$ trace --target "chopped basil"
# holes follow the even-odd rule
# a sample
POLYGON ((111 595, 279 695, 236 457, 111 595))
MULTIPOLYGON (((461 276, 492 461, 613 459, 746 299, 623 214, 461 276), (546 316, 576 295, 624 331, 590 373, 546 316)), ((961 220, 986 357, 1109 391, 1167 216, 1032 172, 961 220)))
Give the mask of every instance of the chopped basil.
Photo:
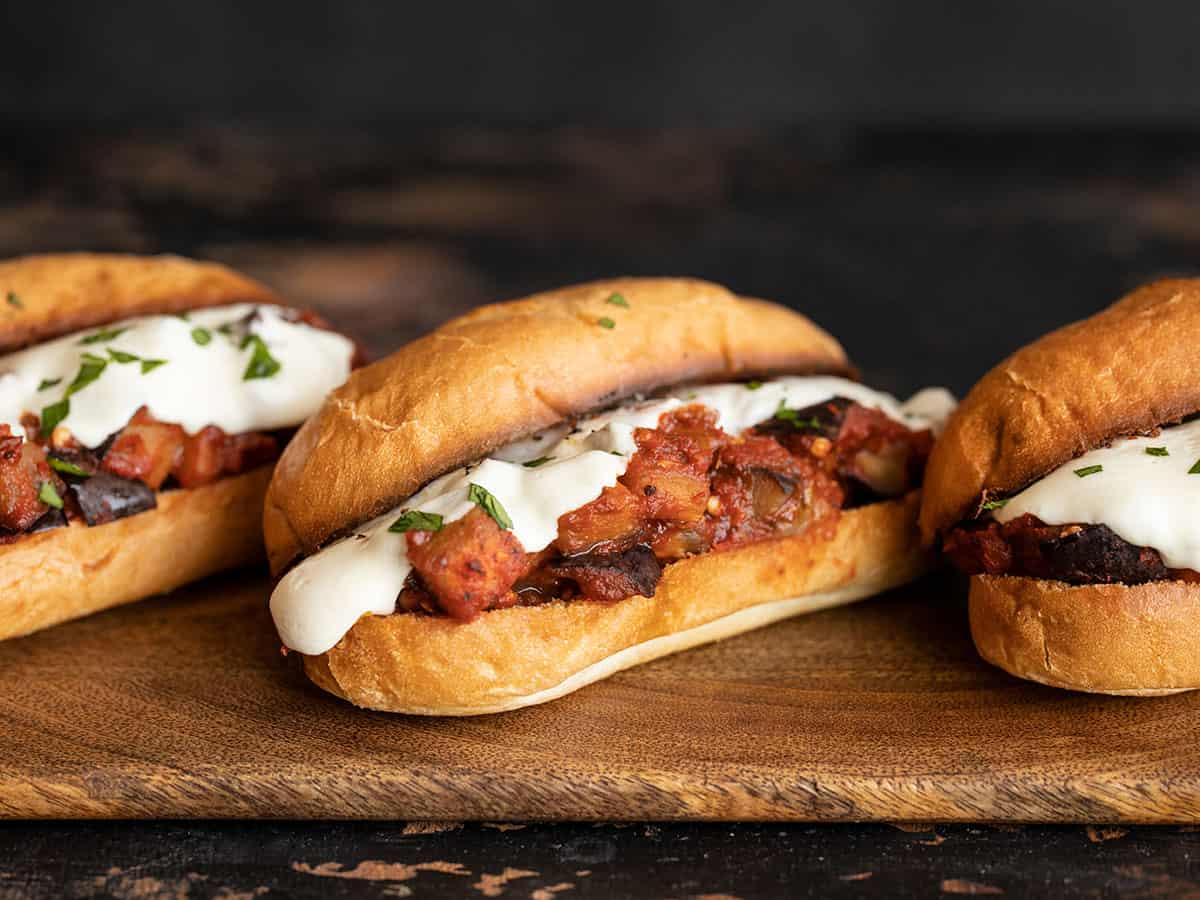
POLYGON ((109 342, 117 338, 121 334, 127 331, 128 327, 122 327, 110 329, 102 330, 86 337, 79 341, 79 344, 86 345, 97 343, 109 342))
POLYGON ((146 374, 158 367, 166 364, 168 360, 156 359, 141 359, 141 374, 145 375, 146 374))
POLYGON ((108 364, 108 360, 90 353, 83 353, 79 372, 66 390, 63 399, 44 408, 41 415, 41 433, 48 438, 57 425, 70 414, 70 397, 86 387, 99 378, 108 364))
POLYGON ((763 386, 763 382, 756 380, 752 380, 745 385, 748 390, 754 391, 759 389, 763 386))
POLYGON ((108 360, 86 353, 79 365, 79 372, 67 389, 65 400, 73 394, 77 394, 98 378, 104 373, 104 369, 108 364, 108 360))
POLYGON ((91 474, 76 464, 64 459, 59 458, 52 455, 47 455, 47 461, 51 468, 61 473, 84 478, 89 478, 91 474))
POLYGON ((15 292, 9 291, 6 296, 6 302, 11 306, 17 309, 23 309, 24 305, 21 299, 15 292))
POLYGON ((443 518, 440 514, 422 512, 417 510, 408 510, 401 515, 387 530, 393 533, 401 533, 411 531, 439 531, 443 524, 443 518))
POLYGON ((1073 470, 1074 474, 1081 478, 1102 472, 1103 470, 1103 466, 1098 464, 1088 466, 1073 470))
POLYGON ((485 511, 496 523, 502 529, 511 530, 512 522, 502 505, 492 494, 478 484, 470 483, 468 495, 468 499, 485 511))
POLYGON ((1200 474, 1200 460, 1196 460, 1198 461, 1188 470, 1188 474, 1200 474))
POLYGON ((611 450, 608 452, 612 455, 619 456, 617 457, 622 457, 625 455, 620 452, 616 450, 611 450))
POLYGON ((608 317, 602 317, 596 322, 600 327, 611 330, 615 327, 615 321, 608 317))
POLYGON ((100 377, 107 365, 107 360, 90 354, 84 354, 80 369, 78 373, 67 389, 66 396, 68 397, 80 391, 100 377))
POLYGON ((204 346, 210 343, 212 339, 212 334, 209 329, 201 327, 196 327, 191 330, 191 336, 194 342, 200 346, 204 346))
POLYGON ((779 406, 773 416, 776 420, 786 422, 797 430, 806 429, 820 430, 822 426, 816 416, 806 419, 801 418, 797 410, 786 409, 786 399, 781 399, 779 406))
POLYGON ((555 457, 544 456, 539 458, 525 462, 521 465, 528 468, 537 468, 553 460, 555 457))
POLYGON ((217 331, 222 334, 229 336, 234 334, 234 322, 229 322, 218 326, 217 331))
POLYGON ((43 408, 41 416, 41 431, 44 436, 49 437, 55 428, 70 412, 70 400, 65 398, 60 401, 43 408))
POLYGON ((271 377, 280 371, 281 365, 270 353, 266 344, 259 335, 249 334, 242 340, 241 349, 252 346, 253 352, 249 363, 243 376, 243 380, 251 380, 271 377))
POLYGON ((53 379, 45 379, 40 382, 37 390, 40 391, 48 389, 61 383, 62 378, 57 378, 53 379))
POLYGON ((108 350, 109 355, 114 362, 124 364, 138 361, 139 357, 133 354, 117 350, 110 347, 108 350))
POLYGON ((49 506, 59 509, 63 509, 63 502, 52 482, 46 481, 42 485, 39 491, 38 497, 41 502, 49 506))
POLYGON ((981 507, 982 510, 991 510, 1003 507, 1008 501, 1007 499, 997 499, 995 500, 989 500, 983 503, 981 507))
POLYGON ((607 298, 606 303, 625 308, 629 308, 630 305, 626 299, 619 293, 613 293, 607 298))
POLYGON ((1145 452, 1146 454, 1159 457, 1165 457, 1169 456, 1169 450, 1165 447, 1146 447, 1145 452))

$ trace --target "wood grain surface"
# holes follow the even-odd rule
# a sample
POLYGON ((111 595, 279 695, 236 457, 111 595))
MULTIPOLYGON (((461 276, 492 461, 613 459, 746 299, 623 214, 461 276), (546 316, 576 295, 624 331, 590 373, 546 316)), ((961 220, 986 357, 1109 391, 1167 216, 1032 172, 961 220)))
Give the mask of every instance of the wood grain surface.
POLYGON ((943 575, 871 602, 814 615, 635 669, 550 705, 491 717, 434 720, 360 712, 312 687, 280 652, 265 609, 268 583, 254 573, 243 573, 0 645, 0 812, 9 817, 207 817, 554 820, 559 819, 699 819, 1179 822, 1200 820, 1200 694, 1141 700, 1072 695, 1016 681, 977 661, 964 627, 959 583, 943 575))

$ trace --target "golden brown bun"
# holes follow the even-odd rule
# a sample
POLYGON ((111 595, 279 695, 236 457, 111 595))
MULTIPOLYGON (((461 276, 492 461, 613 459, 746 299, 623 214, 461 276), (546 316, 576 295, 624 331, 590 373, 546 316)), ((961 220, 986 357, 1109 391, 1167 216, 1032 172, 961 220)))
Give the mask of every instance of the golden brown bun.
POLYGON ((971 631, 978 651, 985 659, 1016 676, 1061 688, 1098 693, 1145 696, 1173 693, 1200 688, 1200 655, 1195 651, 1200 633, 1200 585, 1176 581, 1153 582, 1134 586, 1115 584, 1075 586, 1060 582, 1021 577, 984 575, 972 577, 969 602, 971 631))
POLYGON ((0 262, 0 353, 6 353, 37 342, 122 319, 141 315, 183 312, 191 309, 239 302, 280 303, 279 298, 266 287, 223 266, 171 256, 152 257, 109 254, 71 253, 22 257, 0 262))
POLYGON ((700 555, 667 565, 654 598, 632 597, 616 603, 568 602, 487 612, 468 625, 443 618, 407 614, 362 617, 332 651, 304 659, 307 675, 321 687, 360 706, 387 711, 432 715, 471 715, 508 710, 551 700, 631 666, 704 643, 735 635, 789 616, 849 602, 907 582, 928 569, 930 559, 920 548, 916 524, 917 492, 901 500, 875 504, 842 513, 834 539, 825 541, 812 533, 749 545, 732 551, 700 555))
POLYGON ((28 536, 12 544, 0 545, 0 639, 19 636, 65 621, 170 590, 216 572, 260 561, 264 555, 259 527, 262 503, 271 472, 270 465, 199 488, 160 492, 156 509, 91 528, 81 523, 28 536))
POLYGON ((383 360, 353 373, 346 384, 332 393, 320 411, 302 427, 281 458, 268 495, 263 524, 272 570, 278 574, 299 556, 311 554, 332 535, 394 507, 434 477, 472 461, 517 438, 621 398, 678 383, 788 373, 849 373, 851 369, 839 343, 804 317, 776 304, 737 297, 721 286, 689 279, 627 278, 576 286, 481 308, 449 322, 383 360), (628 307, 606 302, 615 292, 626 300, 628 307))
POLYGON ((1013 354, 981 379, 954 412, 932 453, 926 474, 920 527, 927 542, 976 511, 982 495, 1014 493, 1052 469, 1123 434, 1142 433, 1200 410, 1200 381, 1195 372, 1195 339, 1200 333, 1200 279, 1158 281, 1137 290, 1101 313, 1050 333, 1013 354))

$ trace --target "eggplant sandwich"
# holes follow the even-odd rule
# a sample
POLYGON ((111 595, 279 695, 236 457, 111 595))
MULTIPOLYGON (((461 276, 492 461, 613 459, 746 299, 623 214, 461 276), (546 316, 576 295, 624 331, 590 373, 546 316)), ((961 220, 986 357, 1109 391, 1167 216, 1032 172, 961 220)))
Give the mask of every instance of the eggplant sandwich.
POLYGON ((639 663, 802 613, 850 602, 907 582, 926 570, 932 557, 920 547, 916 519, 923 468, 937 428, 953 402, 943 390, 924 391, 906 405, 858 383, 839 343, 798 313, 697 280, 636 278, 587 284, 476 309, 354 374, 299 431, 277 466, 263 514, 269 560, 279 580, 269 605, 284 647, 301 654, 307 675, 321 687, 362 707, 415 714, 466 715, 508 710, 550 700, 639 663))
POLYGON ((355 342, 330 330, 317 316, 288 307, 268 288, 221 266, 168 257, 68 254, 29 257, 0 262, 0 638, 7 638, 170 589, 220 570, 262 559, 261 510, 272 467, 291 431, 319 408, 326 393, 346 379, 358 353, 355 342))
POLYGON ((1200 385, 1191 338, 1200 334, 1200 280, 1165 280, 1145 286, 1100 313, 1046 335, 1004 360, 975 386, 952 417, 930 460, 920 520, 926 542, 940 544, 956 566, 970 575, 969 612, 972 637, 982 657, 1014 675, 1060 688, 1121 695, 1159 695, 1200 688, 1200 660, 1195 641, 1200 629, 1200 385))

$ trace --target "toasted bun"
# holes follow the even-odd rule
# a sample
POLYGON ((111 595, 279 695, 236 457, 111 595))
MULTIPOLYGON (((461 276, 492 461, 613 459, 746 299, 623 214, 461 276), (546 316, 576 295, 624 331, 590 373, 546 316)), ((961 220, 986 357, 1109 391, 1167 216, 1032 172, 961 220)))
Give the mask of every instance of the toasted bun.
POLYGON ((210 574, 262 560, 263 550, 259 525, 262 502, 272 470, 269 465, 201 488, 160 492, 156 509, 92 528, 80 523, 32 535, 0 547, 0 639, 23 635, 55 624, 166 591, 210 574))
POLYGON ((911 580, 927 569, 931 559, 921 550, 916 526, 917 492, 904 498, 843 512, 832 541, 813 533, 749 545, 732 551, 700 555, 667 565, 654 597, 632 597, 610 605, 581 601, 488 611, 470 624, 420 615, 364 616, 329 653, 304 659, 306 673, 321 687, 360 706, 386 711, 431 715, 470 715, 505 711, 552 700, 629 667, 678 651, 752 630, 780 619, 857 600, 911 580))
POLYGON ((924 540, 933 543, 937 535, 974 514, 983 495, 1014 493, 1054 468, 1121 435, 1146 432, 1200 410, 1200 379, 1196 378, 1194 342, 1188 336, 1200 335, 1200 279, 1159 281, 1143 287, 1097 315, 1054 331, 1016 352, 981 379, 955 411, 935 447, 926 472, 921 524, 924 540))
POLYGON ((971 631, 978 651, 988 661, 1014 675, 1059 688, 1098 693, 1144 696, 1167 694, 1200 688, 1200 655, 1195 651, 1200 634, 1200 585, 1176 581, 1153 582, 1134 586, 1115 584, 1075 586, 1060 582, 1021 577, 984 575, 972 577, 969 602, 971 631))
POLYGON ((391 509, 439 474, 480 458, 505 443, 601 405, 673 384, 786 373, 851 373, 840 344, 801 315, 769 302, 741 298, 714 284, 689 279, 629 278, 581 285, 480 308, 451 321, 381 361, 357 371, 298 432, 281 459, 267 497, 264 528, 272 570, 278 574, 299 556, 312 554, 328 537, 391 509), (618 293, 627 306, 607 302, 618 293))
POLYGON ((37 342, 125 318, 149 314, 172 313, 239 302, 280 303, 279 298, 266 287, 223 266, 170 256, 145 257, 108 254, 73 253, 22 257, 0 262, 0 353, 6 353, 37 342))

